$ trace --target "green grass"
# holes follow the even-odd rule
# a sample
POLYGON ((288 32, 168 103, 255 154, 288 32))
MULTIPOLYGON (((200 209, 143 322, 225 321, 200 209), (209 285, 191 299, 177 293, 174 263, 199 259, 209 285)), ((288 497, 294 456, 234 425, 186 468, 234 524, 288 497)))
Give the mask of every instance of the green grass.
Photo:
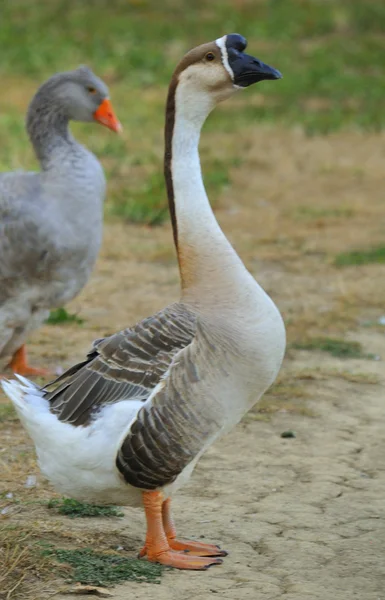
POLYGON ((113 506, 99 506, 81 502, 68 498, 64 498, 60 499, 51 499, 48 503, 48 508, 52 509, 52 508, 56 509, 59 513, 73 518, 84 517, 124 517, 123 513, 113 506))
POLYGON ((121 193, 115 196, 115 200, 110 210, 111 214, 115 215, 134 223, 144 223, 150 225, 158 225, 168 218, 168 206, 166 198, 162 173, 156 174, 149 177, 144 182, 140 188, 136 188, 133 193, 130 189, 123 189, 121 193))
MULTIPOLYGON (((223 190, 227 188, 231 183, 229 175, 229 164, 225 161, 213 160, 208 157, 207 161, 203 155, 201 160, 205 160, 205 164, 203 168, 204 174, 205 186, 209 196, 213 200, 211 200, 215 205, 215 200, 223 190)), ((238 157, 234 156, 230 158, 233 165, 234 161, 238 157)))
POLYGON ((301 206, 295 209, 295 213, 299 218, 308 219, 336 218, 348 218, 354 216, 354 212, 351 208, 343 207, 329 208, 317 207, 305 206, 301 206))
MULTIPOLYGON (((110 215, 117 216, 133 223, 140 223, 153 226, 162 224, 169 216, 168 205, 165 188, 163 175, 163 171, 160 167, 159 171, 148 175, 140 186, 124 186, 114 194, 114 202, 110 205, 108 210, 110 215)), ((213 206, 215 206, 216 201, 220 194, 230 183, 229 172, 229 165, 219 160, 213 160, 208 157, 205 166, 205 185, 213 206)))
POLYGON ((336 256, 334 263, 337 266, 344 266, 361 265, 371 263, 385 263, 385 246, 380 246, 378 247, 364 250, 357 250, 345 253, 342 253, 336 256))
POLYGON ((77 582, 83 584, 110 587, 116 584, 126 581, 153 583, 159 584, 163 568, 161 565, 156 564, 115 554, 99 553, 87 548, 70 550, 56 548, 49 546, 42 552, 43 556, 53 557, 60 563, 64 563, 73 568, 69 578, 69 582, 77 582))
MULTIPOLYGON (((75 134, 101 158, 110 183, 106 213, 135 223, 160 224, 168 217, 162 170, 164 104, 168 82, 177 63, 189 48, 229 32, 238 31, 249 39, 249 51, 282 71, 284 78, 278 82, 266 81, 222 104, 207 121, 206 132, 237 133, 237 139, 256 124, 265 122, 284 125, 301 124, 309 134, 326 133, 345 127, 377 131, 385 126, 383 59, 385 51, 385 6, 382 0, 253 0, 218 0, 189 2, 185 0, 99 0, 89 3, 72 0, 41 0, 38 11, 30 0, 3 0, 1 7, 0 45, 1 62, 0 69, 4 90, 0 115, 0 171, 35 167, 36 163, 24 133, 24 114, 30 96, 39 84, 54 72, 71 68, 83 63, 89 64, 110 86, 111 96, 125 132, 123 138, 89 125, 75 125, 75 134)), ((231 147, 222 161, 212 151, 202 155, 206 183, 211 200, 215 202, 229 184, 229 171, 242 154, 242 146, 231 147)))
POLYGON ((46 323, 52 325, 60 325, 69 323, 73 323, 79 325, 83 324, 84 320, 75 314, 69 314, 65 308, 59 308, 51 311, 46 323))
POLYGON ((374 358, 374 354, 369 354, 364 352, 360 343, 325 337, 318 337, 305 341, 292 343, 291 347, 295 349, 314 351, 315 350, 319 350, 330 354, 335 357, 342 358, 361 358, 370 359, 374 358))
MULTIPOLYGON (((377 128, 384 125, 385 117, 382 105, 385 88, 383 70, 385 6, 382 0, 334 0, 326 3, 322 0, 270 0, 235 3, 231 0, 213 0, 209 4, 203 0, 194 2, 169 0, 160 3, 153 0, 97 0, 90 4, 69 0, 41 0, 38 12, 29 0, 6 1, 2 2, 2 26, 0 32, 1 74, 21 74, 39 80, 53 72, 86 62, 108 77, 113 86, 123 85, 128 93, 130 89, 166 85, 177 62, 190 47, 236 30, 249 38, 250 51, 279 68, 285 76, 281 83, 267 82, 260 88, 270 101, 258 107, 248 108, 245 122, 250 117, 304 122, 311 130, 323 131, 337 128, 342 124, 356 123, 364 127, 377 128)), ((132 110, 129 94, 126 99, 127 110, 132 110)))
POLYGON ((18 420, 15 409, 14 408, 12 404, 1 404, 0 407, 0 423, 3 422, 9 422, 16 421, 18 420))

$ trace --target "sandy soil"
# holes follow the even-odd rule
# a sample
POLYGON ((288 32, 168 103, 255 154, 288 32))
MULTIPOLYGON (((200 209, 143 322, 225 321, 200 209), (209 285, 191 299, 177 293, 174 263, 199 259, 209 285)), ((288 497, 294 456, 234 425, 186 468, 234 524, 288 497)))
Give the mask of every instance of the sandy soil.
MULTIPOLYGON (((333 268, 330 257, 351 247, 375 244, 383 233, 383 173, 379 159, 384 138, 351 134, 309 140, 297 132, 257 131, 245 143, 245 164, 232 173, 233 188, 240 190, 236 203, 230 192, 224 192, 216 213, 250 270, 271 294, 285 316, 291 341, 307 334, 343 332, 350 339, 362 342, 364 350, 380 356, 382 360, 341 360, 319 353, 291 350, 286 358, 282 376, 284 398, 270 419, 254 411, 230 434, 210 449, 200 462, 189 485, 174 499, 174 510, 181 537, 203 538, 222 545, 229 553, 223 564, 204 573, 166 571, 160 586, 128 583, 113 589, 114 599, 205 600, 212 597, 234 600, 317 600, 383 600, 385 596, 385 403, 385 339, 381 329, 360 326, 383 315, 384 281, 382 265, 369 265, 343 270, 333 268), (279 435, 286 430, 295 430, 296 438, 284 439, 279 435), (270 176, 279 162, 280 176, 270 176)), ((69 308, 85 318, 84 326, 44 327, 32 337, 30 347, 31 362, 65 367, 83 356, 92 339, 111 333, 160 308, 178 296, 178 281, 169 226, 152 230, 118 223, 106 225, 104 249, 90 284, 69 308)), ((145 537, 143 512, 125 508, 125 520, 70 520, 48 514, 46 509, 19 505, 8 521, 37 528, 47 537, 65 529, 76 541, 107 536, 133 557, 145 537)), ((15 421, 3 426, 0 461, 6 490, 16 490, 24 500, 47 500, 53 492, 38 474, 38 486, 27 493, 22 486, 28 473, 38 473, 31 444, 15 421)), ((263 407, 278 401, 270 394, 263 407)), ((57 600, 68 600, 71 596, 58 594, 57 600)), ((230 151, 222 142, 223 153, 230 151)))

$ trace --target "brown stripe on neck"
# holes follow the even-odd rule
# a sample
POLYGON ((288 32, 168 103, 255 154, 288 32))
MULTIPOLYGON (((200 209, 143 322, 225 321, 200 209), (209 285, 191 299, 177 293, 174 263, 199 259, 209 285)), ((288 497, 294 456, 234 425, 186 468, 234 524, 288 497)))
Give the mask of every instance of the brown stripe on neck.
POLYGON ((170 84, 168 94, 166 106, 165 127, 164 175, 166 184, 167 193, 175 246, 178 254, 178 235, 176 211, 175 207, 174 190, 172 175, 172 144, 175 121, 175 109, 176 111, 175 100, 176 90, 178 82, 178 76, 174 74, 170 84))
POLYGON ((179 81, 179 74, 189 66, 202 60, 205 55, 208 51, 213 52, 220 59, 220 51, 215 42, 210 42, 197 47, 186 54, 177 66, 170 83, 166 105, 165 126, 165 143, 164 166, 164 175, 165 179, 173 231, 174 240, 179 260, 178 245, 178 233, 172 174, 172 142, 175 124, 176 102, 176 92, 179 81))

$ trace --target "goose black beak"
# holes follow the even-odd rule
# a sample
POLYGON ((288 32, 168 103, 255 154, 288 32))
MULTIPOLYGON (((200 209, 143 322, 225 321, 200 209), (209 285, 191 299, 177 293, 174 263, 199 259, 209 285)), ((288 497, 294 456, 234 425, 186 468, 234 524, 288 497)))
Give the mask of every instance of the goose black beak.
POLYGON ((229 63, 234 75, 233 83, 241 87, 246 87, 263 80, 270 80, 281 79, 282 77, 281 73, 276 69, 262 62, 256 58, 233 49, 227 52, 229 63))

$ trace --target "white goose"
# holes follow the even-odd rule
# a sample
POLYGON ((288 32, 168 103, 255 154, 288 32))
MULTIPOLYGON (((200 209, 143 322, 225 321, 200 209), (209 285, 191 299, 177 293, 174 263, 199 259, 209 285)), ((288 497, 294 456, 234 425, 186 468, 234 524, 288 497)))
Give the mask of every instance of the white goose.
POLYGON ((52 385, 40 389, 19 375, 19 381, 3 382, 3 388, 16 407, 21 420, 35 443, 41 469, 59 491, 84 501, 136 506, 143 503, 147 520, 147 536, 141 555, 152 561, 179 568, 201 570, 219 562, 226 553, 214 545, 177 540, 170 509, 170 498, 190 476, 200 456, 222 434, 232 428, 257 401, 274 380, 280 368, 285 348, 285 329, 278 309, 246 269, 220 228, 209 205, 202 179, 198 150, 200 131, 205 119, 217 103, 231 96, 235 91, 262 80, 281 78, 280 72, 244 53, 247 41, 239 34, 232 34, 191 50, 177 67, 170 84, 166 112, 165 145, 165 175, 182 285, 181 300, 131 328, 95 342, 85 361, 72 367, 52 385))

